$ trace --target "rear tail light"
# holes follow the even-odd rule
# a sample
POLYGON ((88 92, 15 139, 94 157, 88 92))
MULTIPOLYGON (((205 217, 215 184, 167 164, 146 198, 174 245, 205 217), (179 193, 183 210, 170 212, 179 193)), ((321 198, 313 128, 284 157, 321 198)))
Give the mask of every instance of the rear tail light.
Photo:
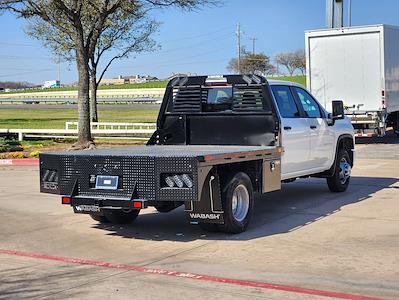
POLYGON ((143 209, 148 207, 147 202, 144 200, 137 200, 133 201, 133 207, 136 209, 143 209))
POLYGON ((71 203, 71 197, 63 196, 62 199, 62 204, 66 204, 70 205, 71 203))
POLYGON ((141 209, 142 207, 142 203, 138 201, 134 201, 133 203, 133 207, 137 209, 141 209))
POLYGON ((185 185, 184 184, 179 175, 175 175, 174 174, 173 179, 176 185, 180 188, 181 188, 185 185))
POLYGON ((192 188, 193 186, 193 182, 192 175, 188 174, 163 174, 161 177, 161 187, 178 188, 192 188))
POLYGON ((193 182, 189 175, 185 174, 184 173, 181 177, 183 181, 186 185, 187 187, 191 188, 193 186, 193 182))
POLYGON ((165 179, 165 184, 166 182, 167 186, 172 187, 170 188, 174 187, 175 184, 173 179, 171 178, 173 177, 167 176, 165 179))

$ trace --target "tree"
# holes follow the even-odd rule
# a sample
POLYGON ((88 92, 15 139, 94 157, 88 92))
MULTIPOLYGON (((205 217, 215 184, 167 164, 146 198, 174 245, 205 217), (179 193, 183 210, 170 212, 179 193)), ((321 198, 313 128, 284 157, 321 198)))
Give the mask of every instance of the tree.
POLYGON ((303 49, 298 49, 293 53, 294 57, 294 64, 297 70, 298 68, 303 76, 304 75, 306 70, 306 59, 305 50, 303 49))
MULTIPOLYGON (((60 34, 59 38, 66 38, 72 42, 74 55, 78 72, 78 118, 79 124, 78 141, 75 147, 82 148, 91 147, 93 144, 90 127, 90 107, 89 94, 90 72, 90 60, 94 57, 101 39, 110 27, 111 21, 122 15, 129 20, 129 16, 134 19, 140 11, 148 12, 150 10, 155 8, 175 6, 187 9, 193 9, 199 6, 216 2, 212 0, 138 0, 134 1, 130 0, 0 0, 0 11, 9 11, 32 22, 44 22, 56 34, 60 34)), ((104 52, 110 49, 106 47, 104 52)))
POLYGON ((293 52, 287 52, 285 53, 280 53, 276 55, 276 63, 284 66, 288 71, 291 77, 293 74, 297 68, 295 56, 293 52))
MULTIPOLYGON (((275 73, 275 68, 270 62, 270 58, 263 53, 258 53, 256 54, 250 53, 243 49, 242 52, 242 56, 240 64, 241 73, 246 74, 260 73, 265 75, 269 75, 275 73)), ((238 58, 234 58, 229 61, 227 68, 228 70, 236 73, 240 72, 238 65, 238 58)))
MULTIPOLYGON (((111 16, 106 29, 100 37, 96 49, 89 58, 90 88, 90 116, 91 122, 98 122, 97 105, 97 92, 98 86, 105 73, 113 62, 118 59, 127 58, 131 55, 154 49, 155 43, 151 36, 157 29, 158 23, 147 16, 145 11, 141 9, 132 17, 123 12, 111 16), (102 58, 110 48, 114 50, 112 55, 103 62, 104 67, 102 70, 98 70, 102 58)), ((75 61, 73 40, 58 30, 42 20, 38 20, 30 23, 27 32, 29 35, 41 41, 46 47, 51 49, 55 57, 62 57, 64 61, 70 62, 75 61)))

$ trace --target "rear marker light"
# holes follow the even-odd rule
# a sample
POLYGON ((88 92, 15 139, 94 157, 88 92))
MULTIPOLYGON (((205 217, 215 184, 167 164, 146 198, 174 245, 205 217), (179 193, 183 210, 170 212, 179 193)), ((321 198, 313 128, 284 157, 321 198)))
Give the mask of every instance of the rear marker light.
POLYGON ((71 198, 69 197, 62 197, 62 204, 71 204, 71 198))
POLYGON ((133 203, 133 207, 137 209, 142 209, 143 207, 142 202, 138 201, 134 201, 133 203))

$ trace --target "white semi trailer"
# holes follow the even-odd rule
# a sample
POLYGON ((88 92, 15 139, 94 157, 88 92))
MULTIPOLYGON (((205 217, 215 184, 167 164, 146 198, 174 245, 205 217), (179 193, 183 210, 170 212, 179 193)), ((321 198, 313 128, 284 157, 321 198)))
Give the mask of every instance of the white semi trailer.
POLYGON ((399 27, 384 25, 366 26, 306 31, 307 87, 311 92, 327 109, 331 108, 331 100, 343 100, 346 110, 345 114, 351 118, 356 137, 384 136, 388 127, 392 127, 399 137, 399 27))

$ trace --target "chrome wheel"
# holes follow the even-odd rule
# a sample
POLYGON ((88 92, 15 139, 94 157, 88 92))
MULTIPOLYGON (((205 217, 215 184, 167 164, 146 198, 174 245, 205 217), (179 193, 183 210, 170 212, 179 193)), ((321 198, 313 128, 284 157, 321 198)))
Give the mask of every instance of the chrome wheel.
POLYGON ((233 193, 232 202, 232 210, 234 219, 239 222, 243 221, 247 215, 248 214, 250 198, 249 193, 245 185, 241 184, 235 188, 235 189, 233 193))
POLYGON ((345 157, 342 157, 340 163, 339 167, 340 165, 339 179, 341 183, 341 184, 345 184, 350 177, 351 173, 351 167, 349 163, 347 161, 345 157))

